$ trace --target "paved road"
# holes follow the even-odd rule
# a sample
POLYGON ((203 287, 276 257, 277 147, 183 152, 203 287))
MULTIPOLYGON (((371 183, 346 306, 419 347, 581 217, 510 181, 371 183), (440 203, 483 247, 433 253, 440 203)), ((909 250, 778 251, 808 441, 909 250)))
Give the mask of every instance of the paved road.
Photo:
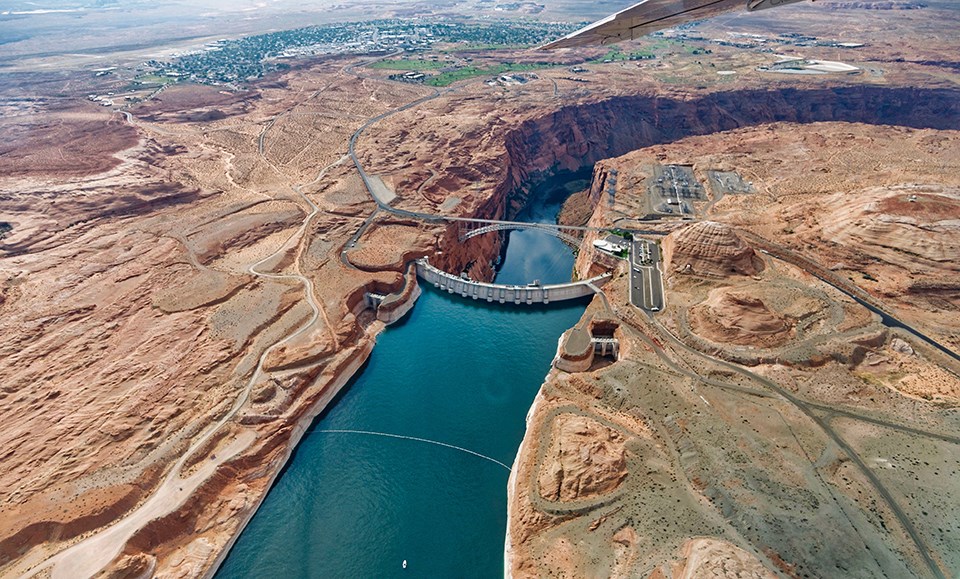
POLYGON ((659 263, 660 259, 658 244, 647 240, 635 238, 631 243, 629 259, 630 273, 630 296, 631 304, 648 312, 654 312, 662 310, 664 303, 664 298, 662 280, 662 274, 659 263))
MULTIPOLYGON (((209 443, 217 433, 233 420, 249 399, 254 385, 263 377, 265 360, 274 351, 307 332, 322 318, 326 326, 331 327, 322 308, 315 298, 313 281, 299 272, 286 274, 265 272, 257 269, 295 244, 302 249, 312 219, 320 212, 320 208, 304 193, 301 186, 294 186, 294 190, 311 209, 297 230, 273 253, 248 266, 247 273, 258 277, 281 280, 289 280, 302 284, 305 300, 312 310, 311 316, 290 333, 274 342, 262 351, 252 374, 228 411, 195 438, 149 496, 136 508, 108 525, 101 527, 75 544, 44 560, 21 575, 21 579, 31 578, 45 572, 54 579, 65 579, 94 576, 119 554, 131 537, 151 521, 160 519, 179 508, 225 463, 244 452, 256 439, 252 432, 245 432, 228 439, 229 443, 192 471, 185 470, 188 460, 209 443)), ((341 161, 337 161, 322 170, 317 180, 330 168, 341 161)), ((132 115, 123 111, 129 122, 134 123, 132 115)))
POLYGON ((371 213, 363 222, 356 232, 351 237, 341 250, 340 255, 341 262, 346 266, 352 269, 358 269, 349 261, 348 253, 354 249, 359 239, 365 232, 378 215, 379 211, 379 207, 374 209, 371 213))
MULTIPOLYGON (((762 384, 789 402, 810 419, 841 449, 868 480, 889 508, 917 549, 931 575, 939 579, 945 579, 944 573, 934 559, 930 550, 909 518, 892 495, 873 470, 869 468, 857 452, 830 425, 830 419, 820 416, 814 409, 821 410, 820 406, 807 403, 773 381, 739 366, 705 354, 686 345, 663 326, 651 318, 651 321, 658 331, 675 346, 692 355, 722 366, 762 384)), ((869 422, 878 423, 877 419, 869 422)), ((917 434, 930 435, 923 432, 917 434)))
POLYGON ((920 429, 883 419, 856 412, 841 409, 834 406, 807 402, 806 404, 812 408, 816 408, 824 413, 824 419, 829 422, 838 417, 845 418, 867 422, 905 433, 935 439, 954 444, 960 445, 960 437, 952 435, 920 429))
MULTIPOLYGON (((910 333, 960 363, 960 354, 936 340, 891 314, 875 302, 873 297, 860 288, 853 285, 849 286, 818 264, 786 248, 773 243, 751 232, 744 232, 744 236, 751 245, 761 248, 761 252, 773 258, 794 265, 840 291, 880 317, 884 325, 894 328, 898 327, 910 333)), ((947 370, 956 375, 958 374, 951 368, 944 366, 947 370)))
MULTIPOLYGON (((377 188, 363 167, 356 153, 356 144, 359 138, 366 129, 382 120, 394 115, 413 108, 447 93, 454 92, 457 88, 451 88, 444 91, 433 89, 432 93, 369 119, 351 136, 348 149, 349 154, 361 177, 368 192, 377 205, 379 209, 399 216, 431 222, 458 222, 484 224, 498 224, 526 226, 530 223, 504 220, 483 219, 436 214, 406 210, 392 207, 388 202, 380 198, 376 193, 377 188)), ((581 226, 562 226, 558 224, 544 223, 537 226, 549 227, 566 230, 604 232, 610 228, 604 228, 581 226)), ((641 235, 665 235, 662 231, 633 229, 623 229, 634 234, 641 235)), ((349 71, 361 78, 366 78, 353 71, 352 67, 348 67, 349 71)))

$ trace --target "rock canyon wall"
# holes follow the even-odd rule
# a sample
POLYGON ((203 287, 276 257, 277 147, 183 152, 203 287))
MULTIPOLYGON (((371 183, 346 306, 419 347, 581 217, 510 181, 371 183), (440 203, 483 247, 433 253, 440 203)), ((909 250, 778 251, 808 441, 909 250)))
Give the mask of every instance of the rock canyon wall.
MULTIPOLYGON (((211 475, 191 493, 166 484, 175 499, 161 517, 148 519, 117 546, 114 568, 171 570, 191 577, 208 571, 255 510, 308 423, 364 361, 382 324, 405 312, 417 295, 413 284, 376 319, 364 305, 364 293, 401 291, 405 261, 443 247, 437 264, 454 273, 469 267, 478 278, 490 277, 500 242, 495 234, 460 245, 456 229, 397 220, 373 223, 344 262, 353 235, 375 208, 342 150, 359 123, 419 97, 418 88, 390 85, 395 92, 366 100, 363 82, 343 75, 339 62, 316 78, 294 70, 288 88, 261 87, 265 97, 251 100, 241 116, 160 126, 137 120, 142 142, 135 148, 126 125, 103 121, 120 139, 100 163, 79 169, 75 179, 55 181, 61 167, 30 183, 25 176, 5 175, 0 211, 14 229, 3 238, 0 307, 8 326, 0 366, 7 380, 0 396, 7 404, 5 497, 0 510, 0 570, 16 574, 29 570, 146 504, 188 448, 192 457, 185 473, 209 468, 211 475), (222 433, 205 440, 199 433, 225 419, 222 433), (242 442, 249 445, 235 456, 225 451, 242 442), (129 145, 134 149, 113 159, 113 150, 129 145), (302 93, 313 100, 292 102, 290 95, 302 93)), ((591 102, 527 106, 490 138, 456 150, 440 149, 445 163, 465 168, 436 177, 438 202, 457 196, 460 183, 483 175, 494 187, 479 190, 464 214, 487 218, 513 217, 526 205, 532 186, 561 170, 575 171, 607 157, 656 143, 773 121, 851 121, 942 128, 958 117, 958 90, 868 86, 823 87, 806 90, 788 88, 694 93, 684 98, 647 92, 614 98, 600 90, 591 102), (475 156, 484 156, 483 172, 472 166, 475 156)), ((594 425, 575 422, 563 432, 594 431, 594 425)), ((184 122, 198 105, 167 115, 184 122)), ((466 115, 447 121, 455 127, 477 121, 466 115)), ((620 439, 612 437, 611 455, 620 454, 620 439)), ((417 141, 408 125, 399 139, 417 141)), ((567 455, 556 472, 569 472, 567 455)), ((144 118, 165 119, 145 109, 144 118)))
MULTIPOLYGON (((710 116, 719 109, 692 107, 720 124, 738 127, 718 134, 703 133, 699 118, 673 113, 696 136, 671 139, 597 165, 591 190, 595 209, 590 224, 609 228, 648 194, 650 165, 684 164, 702 179, 705 170, 748 171, 758 191, 702 200, 696 210, 710 221, 659 220, 672 231, 662 242, 667 307, 651 317, 630 305, 627 263, 603 290, 622 325, 620 360, 583 369, 557 364, 538 393, 509 488, 508 572, 514 577, 607 575, 629 577, 746 576, 956 576, 958 544, 941 541, 942 528, 928 518, 937 509, 956 512, 960 497, 934 489, 956 484, 927 457, 953 452, 956 439, 939 444, 940 433, 955 433, 960 386, 957 364, 941 364, 915 336, 881 324, 880 318, 795 263, 773 257, 783 243, 844 282, 860 287, 927 333, 931 327, 950 345, 959 311, 941 279, 955 270, 943 257, 959 240, 956 225, 960 134, 955 128, 957 97, 949 92, 933 107, 909 102, 913 91, 835 90, 765 93, 731 120, 710 116), (905 280, 934 282, 948 296, 931 304, 918 304, 905 280), (566 424, 559 418, 573 414, 598 420, 608 430, 566 424), (910 477, 893 477, 888 455, 909 463, 910 477), (843 420, 816 422, 813 410, 846 413, 843 420), (611 448, 626 448, 626 460, 611 460, 611 448), (617 177, 617 198, 610 199, 608 183, 617 177), (599 494, 582 480, 606 482, 599 494), (576 492, 562 493, 567 473, 576 492)), ((581 251, 577 271, 586 272, 590 259, 581 251)))
MULTIPOLYGON (((614 97, 602 101, 563 107, 548 114, 524 120, 505 134, 500 162, 503 178, 490 197, 482 202, 472 216, 491 219, 512 219, 523 209, 533 188, 561 171, 576 172, 601 160, 653 145, 672 142, 692 135, 707 135, 738 128, 777 122, 809 123, 834 121, 938 129, 957 128, 955 119, 960 118, 960 91, 953 89, 894 88, 866 85, 852 85, 801 90, 794 87, 694 93, 685 97, 644 94, 614 97)), ((458 227, 451 227, 440 244, 446 250, 437 265, 451 273, 470 269, 476 278, 490 280, 493 274, 487 263, 499 250, 499 243, 488 236, 471 240, 461 248, 458 239, 458 227)), ((594 176, 595 189, 608 177, 602 170, 594 176)))
POLYGON ((642 95, 617 97, 591 104, 564 107, 550 114, 524 122, 506 136, 507 178, 498 192, 503 196, 504 217, 509 218, 522 209, 531 186, 560 170, 574 171, 603 159, 622 155, 630 151, 695 135, 706 135, 737 128, 776 122, 810 123, 831 121, 904 126, 914 128, 955 129, 960 115, 960 91, 953 89, 892 88, 864 85, 854 85, 802 90, 797 88, 761 89, 692 94, 685 98, 642 95))

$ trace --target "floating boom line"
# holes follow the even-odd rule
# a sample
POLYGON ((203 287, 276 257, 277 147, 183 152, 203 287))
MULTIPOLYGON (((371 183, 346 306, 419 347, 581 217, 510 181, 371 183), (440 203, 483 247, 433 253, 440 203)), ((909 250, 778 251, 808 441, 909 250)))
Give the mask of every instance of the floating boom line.
POLYGON ((512 468, 501 461, 469 449, 454 445, 434 440, 411 436, 372 431, 347 429, 321 429, 311 431, 308 433, 329 434, 357 434, 383 437, 407 440, 427 443, 455 450, 469 454, 499 465, 510 472, 512 468))

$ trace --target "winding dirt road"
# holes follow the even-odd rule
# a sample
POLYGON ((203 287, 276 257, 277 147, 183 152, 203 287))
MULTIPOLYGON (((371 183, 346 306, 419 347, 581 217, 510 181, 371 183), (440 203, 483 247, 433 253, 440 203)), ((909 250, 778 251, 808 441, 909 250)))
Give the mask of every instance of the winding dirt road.
MULTIPOLYGON (((708 355, 688 346, 658 322, 650 316, 652 323, 659 335, 684 352, 742 375, 768 388, 795 407, 817 425, 848 457, 867 479, 894 515, 906 534, 910 538, 933 578, 947 579, 943 571, 931 555, 931 551, 920 535, 913 523, 890 492, 855 450, 831 427, 829 419, 821 416, 814 411, 814 407, 821 409, 819 405, 812 406, 771 380, 736 365, 708 355)), ((904 426, 871 418, 870 423, 906 430, 904 426)), ((655 343, 648 341, 660 358, 665 359, 666 353, 655 343)), ((912 433, 943 439, 942 435, 911 429, 912 433)), ((715 381, 700 377, 696 379, 712 385, 717 385, 715 381)), ((852 413, 847 413, 849 417, 856 419, 862 418, 852 413)), ((740 389, 729 384, 725 384, 721 387, 740 389)), ((748 391, 743 393, 756 394, 748 391)))
MULTIPOLYGON (((224 447, 208 459, 201 462, 191 474, 184 476, 183 469, 197 451, 205 445, 236 416, 246 403, 254 386, 262 376, 264 362, 272 352, 308 331, 322 317, 327 328, 331 327, 321 306, 315 299, 313 282, 301 273, 281 274, 261 272, 257 268, 287 250, 294 244, 298 245, 298 258, 295 262, 299 268, 299 255, 303 252, 305 235, 313 218, 320 212, 320 208, 302 192, 302 187, 318 182, 331 169, 345 162, 349 158, 345 156, 323 168, 312 182, 292 188, 310 208, 299 228, 274 252, 247 267, 247 272, 254 276, 275 280, 295 281, 302 285, 305 299, 312 310, 312 316, 297 329, 266 348, 260 356, 255 370, 227 413, 197 438, 171 468, 152 495, 138 507, 119 520, 44 561, 25 559, 18 570, 21 578, 34 577, 48 569, 52 579, 70 579, 93 576, 118 556, 130 538, 147 523, 175 511, 221 466, 245 450, 257 437, 251 430, 242 430, 224 447)), ((135 123, 133 116, 124 111, 127 121, 135 123)))

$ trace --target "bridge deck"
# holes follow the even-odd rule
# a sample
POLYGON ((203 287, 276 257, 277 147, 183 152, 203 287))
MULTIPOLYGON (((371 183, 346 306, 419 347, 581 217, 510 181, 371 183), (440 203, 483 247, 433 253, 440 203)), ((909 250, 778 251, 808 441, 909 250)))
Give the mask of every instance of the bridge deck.
POLYGON ((531 224, 511 223, 494 223, 479 228, 470 230, 460 235, 461 242, 473 237, 494 231, 517 230, 531 230, 540 231, 558 238, 575 248, 581 246, 581 239, 563 232, 562 227, 551 224, 529 223, 531 224))

